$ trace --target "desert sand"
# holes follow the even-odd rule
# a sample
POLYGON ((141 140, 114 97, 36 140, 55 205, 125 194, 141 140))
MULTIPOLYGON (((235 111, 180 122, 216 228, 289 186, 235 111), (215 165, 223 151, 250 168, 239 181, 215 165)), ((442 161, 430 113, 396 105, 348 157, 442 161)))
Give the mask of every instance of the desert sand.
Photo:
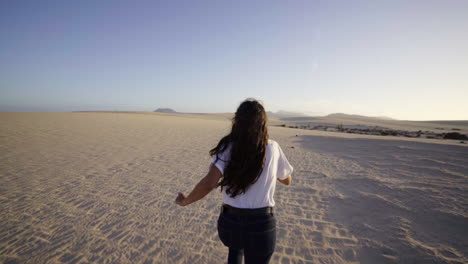
MULTIPOLYGON (((230 128, 229 115, 197 115, 138 113, 24 113, 0 112, 0 263, 226 263, 227 250, 217 238, 216 223, 222 198, 217 189, 204 199, 186 207, 175 206, 174 199, 179 191, 188 192, 207 172, 210 161, 209 151, 230 128)), ((294 169, 292 186, 278 185, 275 197, 278 225, 277 246, 272 263, 468 263, 468 147, 456 141, 369 136, 276 127, 271 126, 270 137, 280 143, 294 169)))

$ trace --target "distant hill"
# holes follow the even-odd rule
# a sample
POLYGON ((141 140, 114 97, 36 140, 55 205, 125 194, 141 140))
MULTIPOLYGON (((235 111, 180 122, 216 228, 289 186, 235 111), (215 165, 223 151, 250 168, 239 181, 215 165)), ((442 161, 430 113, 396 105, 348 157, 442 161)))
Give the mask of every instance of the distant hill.
POLYGON ((374 117, 358 115, 339 113, 334 113, 326 116, 311 116, 301 115, 303 116, 298 115, 283 117, 278 118, 283 121, 302 122, 311 122, 320 120, 324 121, 328 120, 329 121, 341 123, 347 120, 351 122, 359 121, 366 122, 375 122, 380 120, 385 121, 396 120, 388 117, 374 117))
POLYGON ((394 119, 389 117, 381 116, 374 117, 370 116, 366 116, 350 114, 338 113, 334 113, 326 116, 327 117, 331 118, 350 119, 369 119, 388 120, 396 120, 394 119))
POLYGON ((167 113, 177 113, 176 111, 170 108, 159 108, 155 110, 152 112, 167 113))
POLYGON ((291 112, 283 110, 280 110, 275 113, 271 111, 268 111, 267 114, 269 117, 282 118, 300 117, 304 117, 308 116, 302 113, 292 112, 291 112))

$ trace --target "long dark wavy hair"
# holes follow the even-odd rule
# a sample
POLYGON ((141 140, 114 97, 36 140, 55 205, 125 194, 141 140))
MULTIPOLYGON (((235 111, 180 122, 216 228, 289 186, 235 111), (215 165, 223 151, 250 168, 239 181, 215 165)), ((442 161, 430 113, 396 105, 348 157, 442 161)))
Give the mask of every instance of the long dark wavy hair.
POLYGON ((246 192, 250 186, 256 182, 261 174, 264 166, 265 160, 266 147, 268 143, 267 116, 264 108, 261 103, 254 99, 247 99, 240 104, 232 120, 232 127, 231 132, 220 140, 216 147, 209 151, 211 156, 216 155, 216 161, 219 159, 218 154, 223 153, 230 145, 230 159, 227 161, 222 180, 218 184, 222 190, 226 187, 226 193, 233 198, 238 195, 246 192))

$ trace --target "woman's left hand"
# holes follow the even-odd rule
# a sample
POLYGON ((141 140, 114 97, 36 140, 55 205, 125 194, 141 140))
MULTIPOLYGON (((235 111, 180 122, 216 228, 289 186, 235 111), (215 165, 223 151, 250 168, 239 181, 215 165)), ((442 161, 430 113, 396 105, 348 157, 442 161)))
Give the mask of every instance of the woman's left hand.
POLYGON ((185 200, 187 196, 186 195, 182 193, 178 193, 178 195, 175 201, 176 204, 180 206, 185 206, 186 204, 184 203, 184 199, 185 200))

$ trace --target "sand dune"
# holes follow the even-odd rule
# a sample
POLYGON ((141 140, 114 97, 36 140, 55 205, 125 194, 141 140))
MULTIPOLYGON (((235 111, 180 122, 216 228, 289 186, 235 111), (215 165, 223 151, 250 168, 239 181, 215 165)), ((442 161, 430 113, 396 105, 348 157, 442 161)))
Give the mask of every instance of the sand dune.
MULTIPOLYGON (((227 252, 217 237, 216 224, 222 194, 216 190, 203 200, 184 209, 172 203, 178 191, 188 191, 207 171, 210 159, 208 152, 230 128, 226 116, 145 114, 137 113, 13 113, 1 112, 0 120, 0 263, 224 263, 227 252)), ((344 134, 270 127, 270 136, 279 142, 295 169, 292 186, 278 186, 276 195, 278 226, 277 249, 272 263, 468 263, 468 249, 468 163, 468 148, 441 141, 422 139, 417 140, 344 134)))

